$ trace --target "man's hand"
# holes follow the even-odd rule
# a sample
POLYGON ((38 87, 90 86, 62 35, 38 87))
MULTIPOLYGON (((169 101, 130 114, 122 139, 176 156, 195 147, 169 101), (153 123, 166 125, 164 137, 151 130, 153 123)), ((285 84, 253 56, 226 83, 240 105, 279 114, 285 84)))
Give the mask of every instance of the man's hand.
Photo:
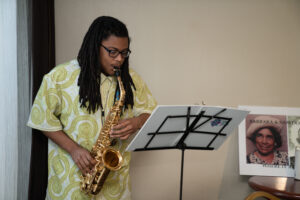
POLYGON ((119 138, 123 140, 128 139, 130 135, 131 135, 138 131, 137 130, 141 128, 150 115, 151 114, 143 113, 137 117, 121 120, 119 122, 116 126, 112 127, 112 129, 110 133, 110 137, 113 138, 119 138))
POLYGON ((44 131, 43 133, 49 138, 63 149, 67 151, 71 156, 73 160, 79 168, 84 175, 92 170, 93 166, 97 163, 96 162, 92 157, 89 151, 79 145, 70 138, 62 131, 60 130, 61 131, 48 132, 44 131))
POLYGON ((71 156, 73 160, 79 168, 84 175, 91 172, 91 171, 96 163, 96 162, 91 155, 89 151, 83 148, 84 147, 77 146, 77 147, 73 149, 70 153, 71 156))
POLYGON ((131 119, 127 119, 119 121, 118 125, 114 126, 111 131, 110 133, 110 137, 112 138, 116 138, 118 137, 123 140, 128 139, 129 136, 134 133, 138 130, 138 123, 139 123, 137 118, 129 118, 131 119))

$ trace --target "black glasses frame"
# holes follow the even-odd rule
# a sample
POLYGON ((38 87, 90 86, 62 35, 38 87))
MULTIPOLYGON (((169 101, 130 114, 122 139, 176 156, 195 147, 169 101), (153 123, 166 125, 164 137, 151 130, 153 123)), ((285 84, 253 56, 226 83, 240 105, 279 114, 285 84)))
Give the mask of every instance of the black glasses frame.
POLYGON ((101 45, 108 53, 110 57, 115 58, 120 54, 121 54, 122 58, 126 58, 129 57, 129 56, 131 52, 131 50, 129 49, 121 51, 120 51, 116 49, 115 49, 111 50, 113 49, 108 49, 108 48, 101 44, 101 45), (116 53, 118 54, 113 54, 116 53))

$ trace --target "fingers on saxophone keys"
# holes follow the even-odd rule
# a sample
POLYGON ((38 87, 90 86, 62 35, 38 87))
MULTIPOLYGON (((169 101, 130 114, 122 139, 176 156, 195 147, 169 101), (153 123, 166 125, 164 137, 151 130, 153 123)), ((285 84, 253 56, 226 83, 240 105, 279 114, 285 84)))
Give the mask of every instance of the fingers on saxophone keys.
POLYGON ((89 161, 89 164, 87 165, 91 170, 95 165, 96 164, 94 159, 91 158, 87 161, 89 161))
POLYGON ((83 175, 86 175, 86 173, 83 166, 82 166, 80 162, 79 162, 77 163, 76 163, 78 167, 83 175))
POLYGON ((79 163, 78 161, 77 167, 78 166, 81 172, 85 175, 89 173, 91 173, 92 169, 93 169, 93 165, 89 163, 86 159, 86 162, 85 159, 81 159, 79 163))
POLYGON ((125 129, 117 129, 119 130, 113 129, 110 133, 110 137, 112 138, 116 138, 122 136, 124 133, 123 134, 124 130, 125 129))
POLYGON ((88 155, 87 158, 89 162, 91 168, 93 168, 96 163, 97 163, 95 159, 90 155, 88 155))
POLYGON ((87 168, 84 172, 85 174, 86 175, 92 172, 87 168))
POLYGON ((92 166, 93 166, 97 164, 96 160, 94 159, 91 160, 92 166))
POLYGON ((83 157, 82 160, 83 164, 85 168, 89 166, 90 164, 90 163, 87 157, 83 157))
POLYGON ((121 140, 125 140, 129 138, 130 135, 128 134, 120 137, 121 140))
POLYGON ((93 171, 88 168, 82 168, 84 169, 80 169, 83 175, 86 176, 86 175, 91 173, 93 171))

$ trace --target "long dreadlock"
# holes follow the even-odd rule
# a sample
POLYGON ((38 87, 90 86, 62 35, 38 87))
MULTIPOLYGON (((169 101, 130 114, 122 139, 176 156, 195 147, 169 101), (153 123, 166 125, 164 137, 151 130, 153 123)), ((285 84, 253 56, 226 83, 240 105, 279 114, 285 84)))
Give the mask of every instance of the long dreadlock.
MULTIPOLYGON (((80 106, 86 108, 90 114, 91 112, 95 113, 99 108, 99 107, 103 108, 101 98, 100 88, 101 80, 101 72, 100 55, 99 51, 102 41, 108 39, 112 35, 119 37, 128 37, 128 46, 130 42, 128 31, 125 25, 120 21, 112 17, 102 16, 94 20, 85 36, 77 58, 79 65, 81 69, 78 81, 79 91, 79 98, 80 106)), ((129 73, 129 57, 127 57, 121 67, 121 79, 123 83, 126 94, 125 101, 125 108, 126 110, 129 106, 133 107, 134 103, 133 98, 132 86, 135 90, 136 89, 132 79, 129 73)), ((119 88, 117 86, 115 94, 116 95, 119 88)))

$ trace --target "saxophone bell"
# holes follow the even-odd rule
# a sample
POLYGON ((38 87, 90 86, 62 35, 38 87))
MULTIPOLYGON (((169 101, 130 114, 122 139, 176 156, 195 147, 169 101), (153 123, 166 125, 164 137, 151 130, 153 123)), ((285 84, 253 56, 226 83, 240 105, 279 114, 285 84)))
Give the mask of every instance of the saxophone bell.
POLYGON ((104 166, 110 170, 115 171, 120 169, 121 168, 123 159, 121 153, 118 151, 112 148, 106 148, 103 153, 102 158, 104 165, 104 166))

